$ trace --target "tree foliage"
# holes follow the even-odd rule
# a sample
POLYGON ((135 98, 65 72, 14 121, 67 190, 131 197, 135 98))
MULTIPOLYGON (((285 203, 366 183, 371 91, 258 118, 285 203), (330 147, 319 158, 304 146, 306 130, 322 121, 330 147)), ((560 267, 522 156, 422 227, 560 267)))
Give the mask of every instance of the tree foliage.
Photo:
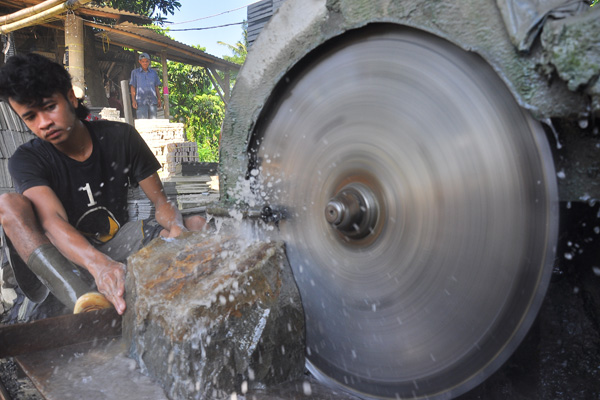
POLYGON ((600 0, 592 0, 591 6, 593 6, 597 4, 600 0))
MULTIPOLYGON (((168 61, 168 67, 170 93, 169 100, 171 106, 170 112, 174 119, 184 123, 188 140, 197 142, 200 161, 218 162, 220 131, 225 112, 225 105, 213 86, 208 74, 204 68, 168 61)), ((243 23, 242 40, 233 45, 218 42, 230 49, 233 55, 222 57, 227 60, 242 65, 247 55, 247 24, 243 23)), ((235 74, 231 79, 231 85, 235 83, 235 74)), ((204 51, 203 47, 193 46, 204 51)))
POLYGON ((247 21, 244 21, 242 25, 243 32, 242 35, 242 40, 238 41, 235 45, 233 45, 220 41, 216 43, 227 47, 233 54, 232 56, 223 56, 223 59, 241 65, 243 64, 247 55, 248 41, 247 21))
POLYGON ((188 140, 197 142, 200 161, 207 161, 214 162, 218 161, 218 153, 220 129, 225 110, 224 104, 213 87, 205 69, 200 67, 169 61, 168 68, 170 93, 169 98, 170 112, 174 119, 184 123, 188 140))

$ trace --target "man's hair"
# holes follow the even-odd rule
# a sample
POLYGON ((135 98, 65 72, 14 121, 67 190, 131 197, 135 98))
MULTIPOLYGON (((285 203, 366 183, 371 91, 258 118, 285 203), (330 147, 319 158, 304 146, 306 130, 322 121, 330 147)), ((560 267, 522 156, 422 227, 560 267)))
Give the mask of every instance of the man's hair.
MULTIPOLYGON (((0 70, 0 97, 8 103, 9 99, 18 103, 30 106, 41 106, 44 99, 50 97, 56 93, 63 95, 66 99, 69 92, 72 88, 71 78, 69 74, 61 65, 35 53, 15 55, 9 58, 4 66, 0 70)), ((90 112, 79 99, 79 104, 75 112, 78 118, 85 119, 90 112)))

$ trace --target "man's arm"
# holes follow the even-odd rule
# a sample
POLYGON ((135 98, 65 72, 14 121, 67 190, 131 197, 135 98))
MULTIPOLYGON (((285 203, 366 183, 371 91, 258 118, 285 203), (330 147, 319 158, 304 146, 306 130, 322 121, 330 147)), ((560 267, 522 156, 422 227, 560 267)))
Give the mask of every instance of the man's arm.
POLYGON ((160 86, 156 86, 157 101, 158 106, 160 109, 161 105, 161 100, 162 94, 161 96, 160 86))
POLYGON ((136 92, 136 90, 134 86, 132 85, 130 85, 130 91, 132 106, 135 109, 137 109, 136 92))
POLYGON ((68 221, 66 212, 62 204, 52 189, 46 186, 36 186, 24 191, 23 195, 29 199, 33 204, 42 228, 49 239, 65 257, 74 263, 87 269, 93 276, 99 291, 112 303, 119 314, 123 313, 126 307, 123 297, 124 293, 124 287, 125 265, 113 260, 93 247, 84 236, 79 233, 68 221))
POLYGON ((183 232, 188 231, 184 224, 182 214, 175 205, 168 201, 164 191, 162 183, 157 173, 155 173, 138 183, 150 201, 154 204, 156 212, 155 213, 156 219, 162 227, 169 231, 168 237, 177 237, 183 232))

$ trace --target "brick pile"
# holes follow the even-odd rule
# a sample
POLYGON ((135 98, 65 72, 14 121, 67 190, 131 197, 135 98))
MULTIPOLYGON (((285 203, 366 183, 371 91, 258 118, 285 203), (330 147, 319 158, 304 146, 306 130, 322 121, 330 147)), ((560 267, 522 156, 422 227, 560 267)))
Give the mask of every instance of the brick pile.
POLYGON ((171 123, 167 120, 157 119, 135 120, 135 127, 144 139, 151 149, 163 168, 159 172, 159 176, 164 179, 176 175, 181 174, 181 163, 186 162, 198 162, 197 144, 193 142, 187 142, 184 131, 184 125, 181 123, 171 123))
POLYGON ((101 109, 100 113, 99 113, 102 119, 124 122, 124 118, 120 118, 120 112, 118 109, 114 108, 105 107, 101 109))
MULTIPOLYGON (((165 119, 156 119, 152 120, 135 120, 135 126, 154 154, 162 167, 158 172, 163 184, 168 199, 176 203, 184 213, 202 210, 205 206, 218 200, 219 194, 217 179, 216 164, 199 163, 197 146, 195 142, 185 141, 184 125, 180 123, 170 123, 165 119)), ((143 219, 154 216, 154 208, 141 189, 131 187, 128 200, 130 219, 143 219)))

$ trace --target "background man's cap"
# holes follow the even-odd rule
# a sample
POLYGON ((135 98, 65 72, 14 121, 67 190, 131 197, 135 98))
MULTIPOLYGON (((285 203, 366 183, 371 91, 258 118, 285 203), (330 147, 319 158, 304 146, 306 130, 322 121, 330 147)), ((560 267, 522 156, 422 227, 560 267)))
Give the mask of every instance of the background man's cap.
POLYGON ((141 53, 139 56, 139 60, 144 59, 142 58, 150 59, 150 55, 149 57, 148 53, 141 53))

